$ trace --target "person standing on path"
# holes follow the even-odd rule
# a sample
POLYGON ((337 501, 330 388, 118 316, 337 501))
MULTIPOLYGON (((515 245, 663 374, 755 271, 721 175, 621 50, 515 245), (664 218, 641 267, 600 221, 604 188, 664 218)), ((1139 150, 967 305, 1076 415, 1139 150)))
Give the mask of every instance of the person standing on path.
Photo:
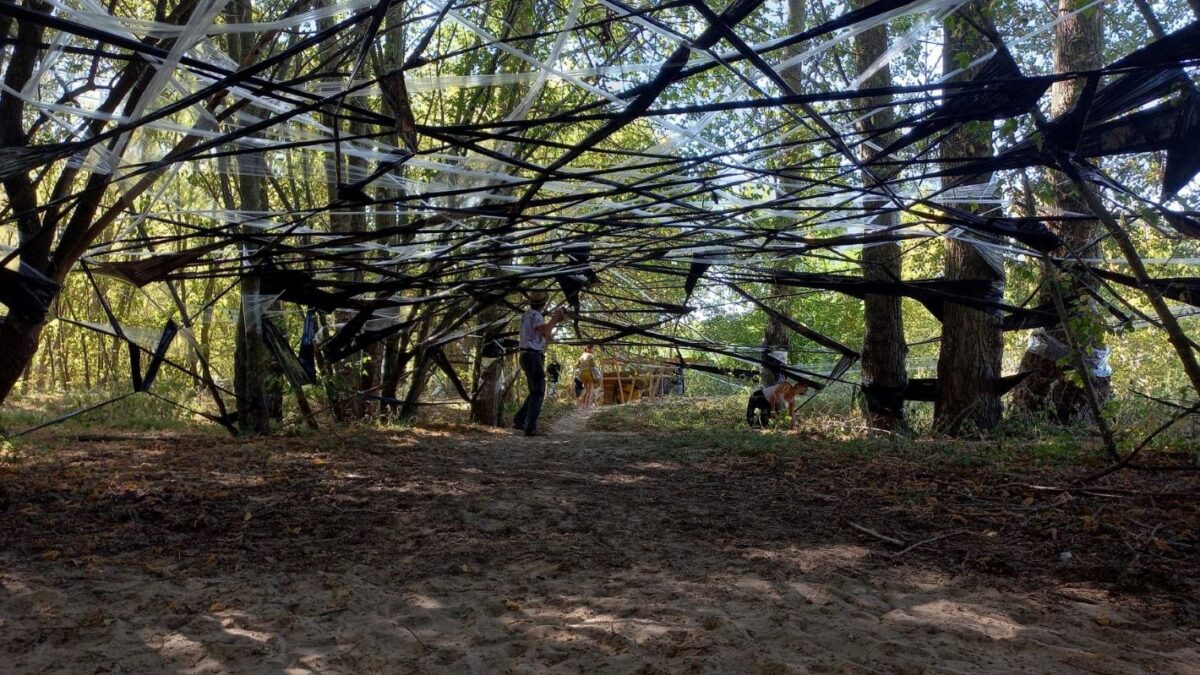
POLYGON ((514 427, 524 430, 526 436, 537 436, 542 434, 536 429, 545 394, 545 384, 544 355, 547 344, 555 327, 563 320, 565 313, 561 307, 557 308, 547 321, 542 313, 547 303, 548 297, 546 293, 541 291, 534 291, 528 294, 530 309, 523 314, 520 327, 519 354, 519 363, 528 383, 528 394, 514 419, 514 427))
POLYGON ((593 344, 585 345, 584 351, 578 359, 576 365, 577 376, 583 386, 583 392, 577 396, 577 406, 582 407, 587 407, 595 404, 596 393, 595 389, 602 376, 595 357, 593 344))

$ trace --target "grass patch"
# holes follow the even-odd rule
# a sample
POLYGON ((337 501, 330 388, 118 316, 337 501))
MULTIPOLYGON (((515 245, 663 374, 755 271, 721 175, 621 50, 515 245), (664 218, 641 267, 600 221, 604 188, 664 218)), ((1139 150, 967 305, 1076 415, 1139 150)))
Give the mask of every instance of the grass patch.
MULTIPOLYGON (((221 428, 211 422, 167 402, 145 394, 135 394, 55 424, 53 428, 60 433, 83 433, 101 429, 135 431, 192 431, 221 428)), ((0 410, 0 430, 4 433, 18 433, 88 407, 103 403, 128 392, 98 391, 51 394, 12 396, 0 410)), ((207 407, 188 396, 180 397, 182 405, 201 408, 207 407)))
POLYGON ((600 431, 628 431, 661 432, 708 430, 717 431, 723 430, 730 431, 744 425, 744 418, 739 420, 738 406, 744 406, 743 397, 729 397, 685 398, 672 398, 653 400, 643 400, 623 405, 602 406, 589 420, 589 428, 600 431))
MULTIPOLYGON (((744 420, 744 396, 700 398, 669 398, 601 408, 589 421, 589 428, 597 431, 632 432, 652 435, 655 452, 679 461, 695 461, 715 456, 767 456, 794 457, 819 452, 832 452, 846 458, 902 457, 954 466, 1100 466, 1108 463, 1095 428, 1083 424, 1067 427, 1024 421, 1008 422, 985 439, 937 437, 919 429, 912 437, 870 436, 857 409, 847 399, 819 397, 801 411, 795 429, 789 430, 785 422, 770 430, 747 430, 744 420)), ((1147 430, 1160 423, 1166 413, 1129 401, 1112 408, 1114 426, 1119 430, 1123 453, 1139 441, 1147 430)), ((1198 448, 1189 422, 1155 442, 1147 460, 1154 460, 1153 454, 1168 455, 1173 464, 1198 448)))

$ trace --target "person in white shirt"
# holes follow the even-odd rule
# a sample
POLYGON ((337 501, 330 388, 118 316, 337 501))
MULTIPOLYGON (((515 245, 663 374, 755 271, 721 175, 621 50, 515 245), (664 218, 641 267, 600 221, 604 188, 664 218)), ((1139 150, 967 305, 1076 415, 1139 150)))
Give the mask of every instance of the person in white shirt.
POLYGON ((765 428, 769 426, 771 414, 781 402, 787 402, 789 417, 789 428, 794 428, 796 408, 795 397, 807 392, 807 386, 801 383, 789 383, 785 381, 767 387, 757 389, 751 393, 748 402, 746 414, 747 425, 752 428, 756 427, 765 428))
POLYGON ((565 313, 561 307, 557 308, 548 320, 544 318, 542 312, 548 301, 547 293, 540 291, 534 291, 528 294, 530 309, 524 313, 521 319, 519 346, 519 362, 528 384, 528 394, 514 419, 514 427, 524 430, 526 436, 535 436, 542 434, 536 429, 545 394, 545 384, 544 355, 547 344, 556 325, 563 320, 565 313))

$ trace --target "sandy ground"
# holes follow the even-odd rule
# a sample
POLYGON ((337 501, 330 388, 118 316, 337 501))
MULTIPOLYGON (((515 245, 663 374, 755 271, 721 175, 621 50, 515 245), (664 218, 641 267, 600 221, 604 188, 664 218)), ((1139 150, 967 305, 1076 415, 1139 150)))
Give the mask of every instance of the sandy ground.
POLYGON ((9 503, 0 526, 0 671, 19 673, 268 673, 533 672, 924 673, 1200 673, 1200 633, 1194 604, 1116 594, 1087 582, 961 572, 932 552, 893 560, 888 544, 836 522, 840 509, 802 476, 770 481, 754 470, 675 463, 647 455, 632 435, 583 432, 581 419, 567 418, 546 438, 459 432, 365 433, 334 439, 283 438, 260 442, 184 437, 84 439, 28 465, 6 483, 9 503))

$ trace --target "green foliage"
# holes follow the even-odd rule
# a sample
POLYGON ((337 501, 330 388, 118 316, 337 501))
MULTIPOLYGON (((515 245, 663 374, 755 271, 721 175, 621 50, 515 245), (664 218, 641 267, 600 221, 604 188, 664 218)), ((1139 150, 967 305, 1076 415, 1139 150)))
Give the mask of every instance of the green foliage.
POLYGON ((20 446, 11 440, 5 439, 0 439, 0 469, 7 467, 15 467, 23 463, 25 454, 20 446))
MULTIPOLYGON (((118 429, 136 431, 194 430, 197 426, 219 434, 221 430, 206 420, 164 400, 144 394, 135 394, 62 422, 56 429, 70 433, 99 429, 118 429)), ((6 432, 17 432, 87 407, 94 406, 127 393, 116 389, 77 392, 54 396, 42 395, 23 397, 18 401, 0 408, 0 428, 6 432)), ((201 395, 196 392, 174 391, 163 389, 163 397, 182 402, 186 406, 201 395)))

